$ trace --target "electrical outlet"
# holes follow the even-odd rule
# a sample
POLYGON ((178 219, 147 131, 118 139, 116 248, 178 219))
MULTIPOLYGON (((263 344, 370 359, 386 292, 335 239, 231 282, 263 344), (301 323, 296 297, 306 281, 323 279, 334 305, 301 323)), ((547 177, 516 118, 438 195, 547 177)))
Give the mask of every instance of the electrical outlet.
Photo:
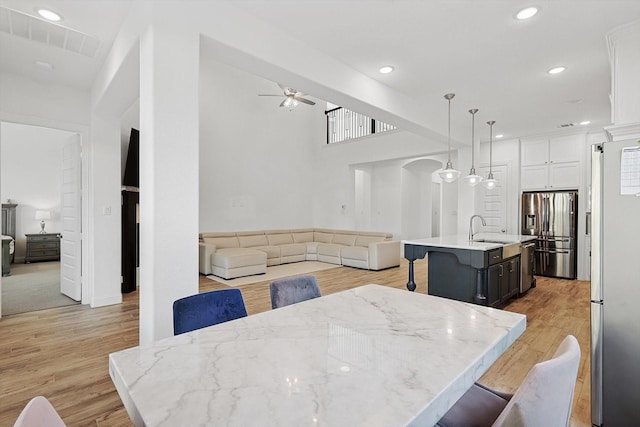
POLYGON ((107 216, 111 215, 111 207, 109 206, 105 206, 103 209, 103 215, 107 216))

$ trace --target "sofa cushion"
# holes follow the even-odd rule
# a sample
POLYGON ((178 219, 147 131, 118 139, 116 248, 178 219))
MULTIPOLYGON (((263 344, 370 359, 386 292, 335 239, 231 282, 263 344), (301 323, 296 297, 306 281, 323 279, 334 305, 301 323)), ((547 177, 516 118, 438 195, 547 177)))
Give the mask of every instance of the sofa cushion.
POLYGON ((328 243, 319 243, 317 250, 318 255, 322 255, 334 257, 339 257, 341 249, 347 247, 343 245, 332 244, 328 243))
POLYGON ((333 233, 325 232, 314 231, 314 240, 315 242, 324 243, 331 243, 333 237, 333 233))
POLYGON ((255 247, 250 248, 252 249, 259 250, 265 252, 267 255, 267 259, 271 259, 278 258, 281 256, 281 250, 279 246, 259 246, 255 247))
POLYGON ((356 240, 355 241, 355 246, 366 247, 371 243, 380 242, 384 241, 386 239, 382 236, 357 236, 356 240))
POLYGON ((303 243, 293 243, 279 246, 281 253, 282 257, 288 256, 299 255, 305 255, 307 246, 303 243))
POLYGON ((294 241, 294 243, 304 243, 313 242, 314 240, 314 235, 313 231, 309 231, 305 232, 292 232, 292 236, 294 241))
POLYGON ((291 244, 294 243, 293 238, 290 233, 280 233, 278 234, 268 234, 266 235, 268 242, 268 244, 272 246, 277 245, 291 244))
POLYGON ((214 244, 216 247, 216 249, 231 248, 239 248, 239 242, 237 236, 231 237, 204 237, 203 239, 205 243, 214 244))
POLYGON ((335 233, 331 242, 331 243, 336 244, 348 246, 353 246, 356 240, 357 236, 357 235, 344 234, 340 233, 335 233))
POLYGON ((227 248, 223 249, 220 249, 213 253, 211 257, 212 265, 228 269, 255 265, 266 264, 267 256, 265 252, 257 250, 245 248, 227 248))
POLYGON ((364 261, 368 262, 369 252, 368 247, 356 246, 343 247, 341 251, 341 256, 343 260, 345 259, 352 259, 364 261))
POLYGON ((258 234, 244 235, 238 234, 238 238, 240 247, 248 247, 265 246, 269 245, 267 238, 264 234, 258 234))

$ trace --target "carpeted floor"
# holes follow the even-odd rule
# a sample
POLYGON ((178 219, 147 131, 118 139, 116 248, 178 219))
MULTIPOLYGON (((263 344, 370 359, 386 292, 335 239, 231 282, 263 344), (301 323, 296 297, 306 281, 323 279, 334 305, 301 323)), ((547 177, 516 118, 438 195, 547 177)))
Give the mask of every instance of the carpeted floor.
POLYGON ((227 280, 213 275, 205 276, 208 278, 231 287, 239 286, 286 277, 306 274, 318 271, 336 268, 341 268, 341 266, 322 262, 312 261, 306 261, 267 267, 267 273, 257 275, 241 277, 227 280))
POLYGON ((60 267, 59 262, 41 262, 26 264, 12 264, 10 276, 2 276, 2 315, 4 316, 56 307, 78 304, 79 303, 60 293, 60 267))

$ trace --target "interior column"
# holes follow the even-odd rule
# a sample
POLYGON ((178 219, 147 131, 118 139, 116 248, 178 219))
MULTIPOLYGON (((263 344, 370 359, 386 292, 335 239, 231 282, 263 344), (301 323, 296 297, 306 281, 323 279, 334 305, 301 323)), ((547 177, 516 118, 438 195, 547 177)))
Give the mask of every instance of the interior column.
POLYGON ((173 335, 172 304, 177 299, 198 292, 198 214, 199 182, 198 167, 199 133, 198 125, 199 35, 191 29, 172 26, 171 21, 158 19, 162 24, 153 23, 142 35, 140 42, 140 286, 140 345, 173 335))

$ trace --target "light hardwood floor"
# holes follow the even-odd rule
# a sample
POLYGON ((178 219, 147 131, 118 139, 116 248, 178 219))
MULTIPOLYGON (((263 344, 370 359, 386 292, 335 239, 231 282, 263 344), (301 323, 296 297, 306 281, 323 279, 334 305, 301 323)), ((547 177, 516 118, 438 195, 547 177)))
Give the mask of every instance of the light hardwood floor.
MULTIPOLYGON (((28 400, 37 395, 43 395, 50 399, 68 426, 131 426, 130 421, 108 374, 108 353, 138 345, 138 296, 135 292, 124 296, 124 304, 93 309, 83 306, 64 307, 0 318, 0 426, 11 426, 28 400)), ((589 351, 589 282, 552 279, 539 277, 538 286, 521 298, 512 301, 505 309, 527 314, 527 330, 490 369, 480 380, 487 385, 506 391, 514 391, 533 364, 550 357, 565 335, 572 334, 578 338, 582 351, 571 424, 575 426, 590 426, 589 351)), ((327 294, 370 283, 376 283, 406 289, 408 264, 404 260, 400 267, 378 272, 355 269, 346 267, 316 272, 322 293, 327 294)), ((270 309, 268 281, 240 287, 250 315, 270 309)), ((426 292, 426 268, 424 262, 416 262, 417 292, 426 292)), ((227 288, 226 286, 200 276, 200 291, 227 288)))

